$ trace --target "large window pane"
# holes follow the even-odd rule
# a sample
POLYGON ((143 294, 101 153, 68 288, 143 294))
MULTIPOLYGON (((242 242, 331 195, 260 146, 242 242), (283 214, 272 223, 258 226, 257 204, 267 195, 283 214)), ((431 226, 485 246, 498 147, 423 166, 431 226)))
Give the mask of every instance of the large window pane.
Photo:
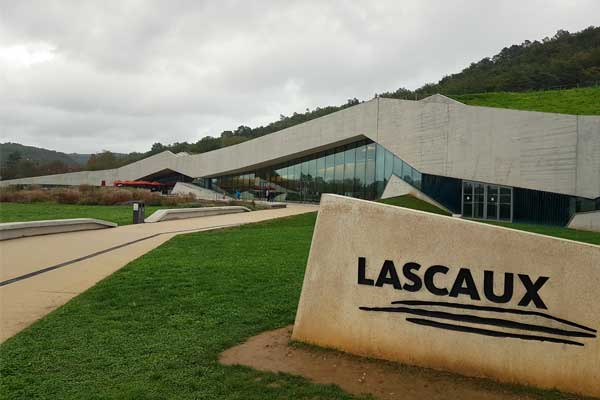
POLYGON ((301 189, 301 163, 298 163, 294 165, 294 173, 295 183, 294 190, 297 192, 298 200, 301 200, 301 193, 300 195, 301 189))
POLYGON ((318 197, 316 195, 316 174, 317 166, 316 168, 317 161, 316 159, 312 159, 308 161, 307 190, 308 195, 307 196, 307 201, 318 201, 318 197))
POLYGON ((324 192, 329 193, 334 193, 335 191, 334 173, 335 169, 335 157, 333 153, 331 153, 326 156, 326 165, 325 184, 325 188, 324 192))
POLYGON ((344 177, 344 186, 343 193, 347 196, 352 196, 354 191, 355 165, 355 157, 356 147, 351 148, 346 150, 344 158, 345 158, 344 177))
POLYGON ((376 166, 375 163, 376 151, 376 147, 375 143, 367 144, 366 161, 366 166, 365 189, 365 198, 370 199, 374 199, 376 194, 375 189, 375 170, 376 166))
POLYGON ((403 162, 400 158, 396 157, 394 157, 393 171, 394 175, 398 176, 398 177, 402 178, 402 174, 403 162))
POLYGON ((499 207, 499 219, 502 220, 510 221, 511 219, 511 205, 509 204, 500 204, 499 207))
POLYGON ((395 156, 389 151, 385 149, 385 159, 384 174, 384 178, 386 182, 389 180, 393 171, 394 161, 395 156))
POLYGON ((491 185, 487 185, 486 212, 487 212, 486 219, 498 219, 498 212, 499 194, 499 190, 498 186, 491 185))
POLYGON ((366 168, 365 170, 366 160, 366 145, 362 145, 356 148, 355 167, 355 176, 354 193, 354 197, 361 198, 365 198, 365 176, 366 168))
POLYGON ((383 192, 385 184, 385 150, 381 145, 376 145, 376 174, 375 178, 376 182, 376 189, 375 198, 379 197, 383 192))
POLYGON ((484 185, 480 183, 474 183, 474 194, 473 213, 473 217, 480 219, 484 218, 484 185))
POLYGON ((408 164, 404 162, 403 165, 403 171, 402 176, 403 180, 407 182, 412 185, 413 183, 412 177, 413 173, 413 168, 408 164))
POLYGON ((309 200, 307 199, 310 188, 309 189, 310 182, 308 176, 308 160, 301 162, 301 176, 300 185, 301 199, 304 201, 309 200))
POLYGON ((334 177, 335 183, 335 193, 342 194, 344 188, 343 184, 344 176, 344 151, 340 151, 335 154, 335 179, 334 177))
POLYGON ((324 181, 325 173, 325 157, 326 156, 322 155, 316 160, 317 166, 317 175, 316 182, 317 182, 316 189, 317 195, 320 199, 320 194, 324 192, 325 190, 325 185, 324 181))
POLYGON ((413 172, 412 176, 413 184, 416 188, 421 189, 422 174, 420 172, 413 168, 413 172))

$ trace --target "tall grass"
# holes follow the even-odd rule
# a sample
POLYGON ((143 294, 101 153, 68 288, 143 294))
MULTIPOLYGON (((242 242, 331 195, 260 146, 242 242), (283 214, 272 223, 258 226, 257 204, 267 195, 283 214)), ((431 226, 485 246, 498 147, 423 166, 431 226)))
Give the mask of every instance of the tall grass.
POLYGON ((0 202, 23 203, 50 202, 55 202, 61 204, 98 205, 113 205, 126 204, 132 201, 143 201, 148 205, 155 205, 172 206, 185 203, 192 203, 196 199, 191 195, 182 195, 164 196, 159 193, 141 189, 137 189, 106 187, 96 187, 85 185, 69 188, 52 188, 32 187, 24 188, 14 187, 0 188, 0 202))

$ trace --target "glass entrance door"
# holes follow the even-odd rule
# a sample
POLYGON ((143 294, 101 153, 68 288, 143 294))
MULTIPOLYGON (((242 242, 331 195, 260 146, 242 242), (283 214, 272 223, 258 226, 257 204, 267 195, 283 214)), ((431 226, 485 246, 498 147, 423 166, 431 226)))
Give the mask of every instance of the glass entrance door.
POLYGON ((508 187, 469 181, 463 181, 462 206, 462 216, 468 218, 496 220, 512 221, 512 188, 508 187))

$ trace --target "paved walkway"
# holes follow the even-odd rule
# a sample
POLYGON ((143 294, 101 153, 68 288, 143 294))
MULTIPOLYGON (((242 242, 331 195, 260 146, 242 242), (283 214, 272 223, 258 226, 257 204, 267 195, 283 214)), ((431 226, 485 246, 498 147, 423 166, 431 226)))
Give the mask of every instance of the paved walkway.
POLYGON ((109 229, 69 233, 23 238, 0 242, 0 342, 4 341, 122 267, 131 261, 151 250, 178 234, 239 225, 304 213, 317 210, 318 206, 290 204, 287 208, 162 222, 150 224, 130 225, 109 229))

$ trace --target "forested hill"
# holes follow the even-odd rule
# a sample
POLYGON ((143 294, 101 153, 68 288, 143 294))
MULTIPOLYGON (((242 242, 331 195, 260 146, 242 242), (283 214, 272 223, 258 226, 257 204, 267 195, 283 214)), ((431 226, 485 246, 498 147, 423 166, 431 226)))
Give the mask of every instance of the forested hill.
POLYGON ((90 155, 78 154, 68 154, 61 152, 32 146, 28 146, 16 143, 6 142, 8 143, 0 143, 0 163, 3 165, 9 162, 9 154, 18 153, 20 159, 38 162, 51 162, 58 161, 66 165, 76 167, 74 166, 85 165, 90 155))
POLYGON ((498 54, 473 63, 461 72, 444 77, 437 83, 427 84, 413 92, 402 88, 395 91, 382 94, 383 97, 407 98, 422 97, 427 94, 439 93, 446 94, 457 94, 506 91, 515 92, 558 88, 596 85, 600 84, 600 27, 590 27, 574 34, 560 29, 553 37, 535 41, 526 40, 521 44, 503 48, 498 54))

